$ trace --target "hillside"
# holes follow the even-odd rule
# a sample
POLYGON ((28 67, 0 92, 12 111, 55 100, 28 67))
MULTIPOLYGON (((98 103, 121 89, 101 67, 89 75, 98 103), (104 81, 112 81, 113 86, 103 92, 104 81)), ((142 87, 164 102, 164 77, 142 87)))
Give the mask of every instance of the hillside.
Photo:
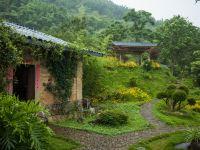
POLYGON ((49 31, 59 27, 63 24, 67 22, 71 16, 79 16, 83 15, 88 17, 89 22, 89 26, 93 27, 93 30, 97 30, 106 27, 111 21, 121 19, 128 10, 127 8, 115 4, 109 0, 83 0, 85 1, 79 0, 23 0, 14 0, 10 1, 0 0, 0 18, 1 18, 27 26, 33 28, 40 30, 49 31))

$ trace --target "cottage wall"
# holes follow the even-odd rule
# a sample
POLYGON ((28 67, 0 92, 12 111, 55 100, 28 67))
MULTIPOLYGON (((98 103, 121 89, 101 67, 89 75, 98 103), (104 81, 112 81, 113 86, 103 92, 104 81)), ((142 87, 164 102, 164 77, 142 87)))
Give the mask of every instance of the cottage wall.
MULTIPOLYGON (((45 89, 45 88, 44 84, 48 84, 50 81, 51 79, 53 83, 53 79, 49 72, 47 68, 40 64, 40 62, 30 61, 32 62, 25 62, 25 64, 30 65, 35 65, 35 99, 39 100, 42 104, 46 105, 50 105, 54 104, 58 102, 55 96, 45 89)), ((69 99, 71 101, 83 100, 82 99, 82 77, 83 71, 82 66, 82 62, 78 62, 76 76, 74 79, 74 82, 72 88, 72 93, 69 99)), ((12 94, 13 88, 12 79, 13 81, 13 70, 11 66, 8 70, 8 75, 7 77, 11 82, 7 88, 8 93, 11 94, 12 94)))

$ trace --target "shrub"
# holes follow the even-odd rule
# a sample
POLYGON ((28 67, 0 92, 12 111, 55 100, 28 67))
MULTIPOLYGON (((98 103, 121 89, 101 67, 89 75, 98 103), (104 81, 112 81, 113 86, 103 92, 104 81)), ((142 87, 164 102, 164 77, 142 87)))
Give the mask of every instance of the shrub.
POLYGON ((167 96, 166 92, 161 92, 157 94, 157 98, 160 99, 168 98, 167 97, 167 96))
POLYGON ((182 90, 177 90, 173 93, 172 97, 174 101, 178 101, 177 102, 186 100, 187 96, 186 92, 182 90))
POLYGON ((100 64, 97 58, 91 58, 93 57, 84 59, 83 68, 83 72, 86 72, 83 75, 83 95, 84 97, 95 98, 100 94, 98 93, 103 93, 105 89, 105 87, 102 81, 102 78, 104 78, 106 70, 101 63, 100 64))
POLYGON ((178 89, 182 90, 186 92, 186 94, 189 94, 189 88, 186 86, 183 85, 178 88, 178 89))
POLYGON ((153 78, 151 74, 145 73, 143 75, 144 80, 145 79, 151 80, 153 78))
POLYGON ((128 123, 128 116, 125 114, 121 112, 110 111, 106 111, 101 113, 97 116, 97 118, 94 122, 94 123, 102 125, 113 126, 118 126, 123 125, 128 123))
POLYGON ((144 60, 143 66, 142 66, 145 71, 151 71, 152 69, 152 62, 147 60, 145 62, 144 60))
POLYGON ((120 101, 118 102, 127 101, 137 101, 135 100, 143 101, 147 101, 151 100, 151 98, 147 93, 136 87, 134 88, 123 88, 118 90, 111 94, 111 96, 109 96, 110 99, 120 101))
POLYGON ((130 69, 135 68, 138 66, 137 63, 136 63, 133 61, 129 61, 124 63, 123 62, 119 62, 118 65, 118 67, 126 68, 130 69))
POLYGON ((181 90, 177 90, 173 93, 172 98, 173 102, 173 106, 172 107, 174 111, 176 106, 179 102, 179 109, 180 109, 182 101, 185 101, 187 97, 187 95, 185 91, 181 90))
POLYGON ((177 88, 177 86, 173 84, 172 84, 168 86, 167 89, 168 90, 173 90, 177 88))
POLYGON ((131 78, 128 84, 129 87, 137 87, 137 82, 135 78, 133 78, 135 77, 131 78))
POLYGON ((52 131, 37 117, 37 113, 39 112, 43 112, 44 110, 38 103, 32 102, 20 102, 19 99, 14 96, 11 96, 0 94, 0 145, 1 149, 6 150, 23 149, 43 150, 48 149, 48 142, 49 138, 52 133, 52 131))
POLYGON ((177 89, 177 86, 173 84, 172 84, 168 86, 164 92, 161 92, 157 94, 157 98, 159 99, 163 99, 165 101, 166 105, 167 105, 172 109, 170 110, 175 110, 175 109, 179 110, 184 107, 181 107, 181 103, 186 100, 187 96, 188 96, 189 90, 186 86, 179 86, 177 89), (178 108, 177 106, 178 104, 178 108))
POLYGON ((195 104, 193 105, 188 105, 187 104, 186 109, 195 111, 196 112, 200 112, 200 101, 195 101, 195 104))

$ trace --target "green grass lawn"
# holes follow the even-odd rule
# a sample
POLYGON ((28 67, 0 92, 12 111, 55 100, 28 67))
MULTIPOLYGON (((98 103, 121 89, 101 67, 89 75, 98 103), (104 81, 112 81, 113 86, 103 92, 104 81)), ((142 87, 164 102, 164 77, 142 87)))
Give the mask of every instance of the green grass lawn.
POLYGON ((69 127, 79 129, 97 133, 102 134, 108 135, 112 136, 125 133, 134 131, 143 130, 149 128, 149 123, 141 116, 140 111, 140 107, 137 105, 133 103, 119 103, 113 104, 109 103, 111 104, 104 104, 100 106, 107 110, 112 110, 121 111, 125 113, 129 116, 129 120, 127 125, 117 127, 113 127, 96 125, 89 123, 91 121, 95 119, 95 116, 85 118, 84 122, 83 123, 79 123, 75 120, 71 119, 67 119, 67 120, 56 123, 57 125, 65 127, 69 127))
POLYGON ((200 120, 200 113, 195 112, 186 110, 183 110, 179 112, 173 112, 167 111, 165 103, 162 100, 156 104, 153 109, 153 114, 162 121, 170 125, 174 125, 173 126, 177 125, 194 126, 199 126, 200 120))
POLYGON ((50 138, 50 148, 48 149, 53 150, 71 150, 76 149, 80 147, 81 147, 81 145, 69 139, 63 138, 65 137, 58 136, 54 136, 50 138))
POLYGON ((174 132, 176 133, 163 134, 165 135, 158 136, 145 141, 140 142, 131 146, 129 149, 130 150, 137 150, 138 147, 144 147, 149 150, 178 150, 176 149, 175 149, 175 145, 182 143, 186 142, 185 141, 185 136, 183 132, 174 132))

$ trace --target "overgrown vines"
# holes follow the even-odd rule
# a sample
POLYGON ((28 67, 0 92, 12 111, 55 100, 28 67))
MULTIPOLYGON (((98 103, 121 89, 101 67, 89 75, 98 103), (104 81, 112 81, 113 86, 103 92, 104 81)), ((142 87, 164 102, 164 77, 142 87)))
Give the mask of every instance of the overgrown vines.
POLYGON ((0 93, 5 89, 5 86, 10 82, 6 79, 6 75, 8 67, 11 66, 15 69, 19 65, 22 63, 24 58, 27 54, 32 56, 35 60, 39 60, 42 64, 46 66, 53 78, 54 82, 50 82, 43 85, 46 86, 46 89, 56 96, 58 100, 63 101, 61 102, 67 101, 71 94, 71 89, 73 84, 73 80, 75 76, 77 63, 78 59, 78 53, 73 51, 64 51, 64 47, 50 42, 45 42, 39 41, 35 39, 28 39, 25 37, 19 35, 14 32, 9 28, 4 26, 2 22, 0 22, 0 93))

